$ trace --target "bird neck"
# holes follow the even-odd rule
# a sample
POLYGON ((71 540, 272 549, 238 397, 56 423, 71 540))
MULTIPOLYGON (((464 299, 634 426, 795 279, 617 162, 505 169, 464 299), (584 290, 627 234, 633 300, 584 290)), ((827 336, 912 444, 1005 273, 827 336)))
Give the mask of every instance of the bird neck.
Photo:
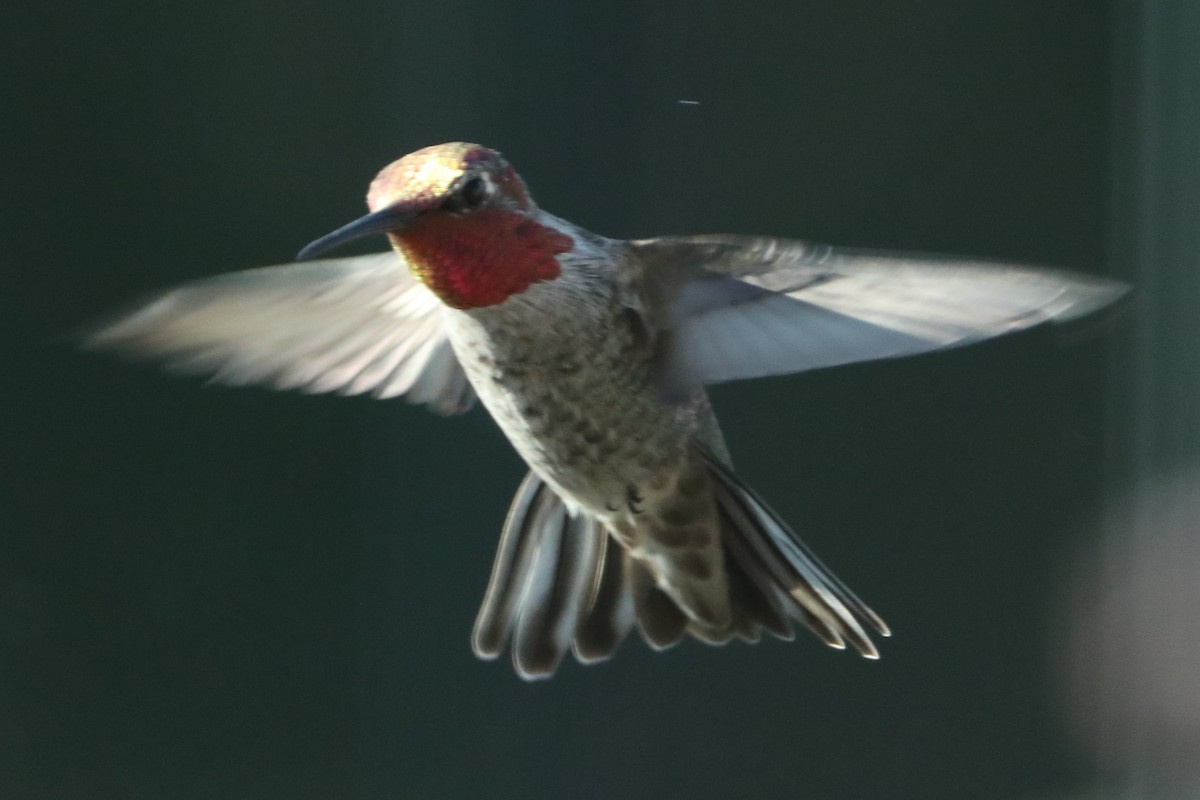
POLYGON ((414 272, 446 305, 460 309, 480 308, 498 304, 538 282, 557 279, 561 269, 556 256, 574 249, 574 238, 552 226, 540 223, 535 215, 498 207, 484 209, 468 215, 432 214, 416 221, 401 234, 390 234, 393 246, 405 256, 414 272))

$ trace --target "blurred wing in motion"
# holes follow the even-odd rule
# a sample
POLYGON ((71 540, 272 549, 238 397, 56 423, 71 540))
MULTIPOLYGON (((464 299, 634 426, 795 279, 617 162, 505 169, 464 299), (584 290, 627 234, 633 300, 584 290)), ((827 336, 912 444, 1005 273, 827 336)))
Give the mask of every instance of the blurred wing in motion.
POLYGON ((367 393, 384 398, 404 395, 412 403, 425 403, 442 414, 460 413, 470 408, 476 398, 444 332, 441 302, 415 278, 397 253, 384 253, 249 270, 190 283, 166 292, 85 335, 86 346, 163 360, 171 370, 211 375, 214 381, 233 385, 254 384, 312 392, 367 393))
POLYGON ((917 354, 962 345, 1048 323, 1064 323, 1087 316, 1118 301, 1130 288, 1114 280, 1053 269, 940 256, 904 255, 846 249, 768 238, 729 236, 656 238, 631 243, 637 256, 646 264, 647 279, 665 285, 664 294, 675 297, 660 362, 664 384, 673 392, 691 386, 810 370, 843 364, 917 354))

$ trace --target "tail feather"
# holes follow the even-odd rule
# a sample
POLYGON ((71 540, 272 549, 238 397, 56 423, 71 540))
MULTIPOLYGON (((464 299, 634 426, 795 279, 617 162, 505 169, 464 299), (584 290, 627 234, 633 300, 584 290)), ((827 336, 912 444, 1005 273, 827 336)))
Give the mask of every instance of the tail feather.
MULTIPOLYGON (((728 574, 731 603, 735 610, 735 622, 739 635, 746 641, 752 643, 759 641, 759 630, 764 629, 779 639, 790 640, 794 638, 788 607, 788 598, 779 593, 765 569, 739 539, 726 537, 726 547, 732 557, 726 559, 726 569, 728 574)), ((733 524, 722 518, 722 528, 728 528, 733 524)))
POLYGON ((731 523, 723 532, 732 555, 744 564, 760 564, 770 576, 774 588, 780 590, 791 606, 788 610, 831 646, 841 648, 848 641, 866 658, 878 658, 878 652, 859 620, 859 616, 883 636, 890 636, 890 630, 880 617, 847 588, 801 541, 797 535, 751 490, 739 481, 727 467, 707 455, 717 499, 725 520, 731 523))
POLYGON ((520 677, 530 680, 552 676, 566 652, 573 649, 581 662, 590 663, 608 658, 634 625, 635 612, 629 573, 634 568, 631 561, 599 522, 583 513, 571 515, 559 496, 535 474, 530 472, 519 487, 507 517, 487 591, 476 620, 472 638, 473 651, 483 659, 496 659, 511 640, 513 664, 520 677))
POLYGON ((688 617, 665 592, 656 586, 650 573, 644 566, 632 559, 628 559, 628 567, 636 611, 636 621, 643 638, 655 650, 664 650, 679 642, 688 628, 688 617))
POLYGON ((489 660, 494 659, 502 653, 516 620, 525 586, 536 554, 539 537, 529 528, 534 516, 530 511, 541 494, 551 491, 531 472, 521 483, 513 500, 502 533, 486 595, 476 619, 472 637, 472 648, 478 657, 489 660))
POLYGON ((771 598, 778 604, 790 628, 790 619, 799 619, 831 647, 844 650, 846 644, 835 626, 828 623, 825 618, 818 616, 791 594, 779 588, 793 583, 789 570, 761 546, 761 535, 754 519, 746 514, 737 501, 728 497, 718 488, 718 501, 722 506, 720 513, 727 550, 731 557, 730 561, 753 573, 756 578, 752 585, 752 591, 736 599, 740 606, 748 608, 756 595, 761 603, 771 598))
MULTIPOLYGON (((513 644, 514 663, 519 674, 528 679, 552 675, 565 653, 571 648, 580 616, 586 609, 584 604, 590 600, 597 563, 599 537, 591 529, 595 528, 595 522, 586 516, 571 517, 561 503, 547 503, 541 520, 535 520, 534 527, 543 531, 538 548, 537 562, 530 566, 530 579, 521 602, 521 609, 513 644)), ((541 497, 554 497, 547 489, 541 497)))
POLYGON ((714 457, 704 453, 717 510, 716 519, 724 546, 732 624, 719 630, 700 627, 655 581, 647 564, 632 558, 601 522, 583 512, 570 513, 560 497, 532 472, 520 484, 506 520, 488 588, 474 627, 472 645, 479 658, 495 659, 510 642, 516 672, 526 680, 552 676, 568 649, 584 664, 608 659, 636 624, 646 643, 658 650, 669 648, 687 633, 710 644, 722 644, 735 636, 753 643, 764 630, 784 640, 793 638, 791 618, 801 621, 832 647, 843 648, 850 642, 865 658, 879 657, 863 622, 883 636, 891 635, 885 623, 825 567, 774 512, 714 457))
POLYGON ((573 647, 576 658, 584 665, 608 659, 635 624, 636 610, 626 576, 630 559, 622 548, 593 521, 593 536, 600 551, 599 562, 596 568, 596 580, 589 607, 579 622, 573 647))

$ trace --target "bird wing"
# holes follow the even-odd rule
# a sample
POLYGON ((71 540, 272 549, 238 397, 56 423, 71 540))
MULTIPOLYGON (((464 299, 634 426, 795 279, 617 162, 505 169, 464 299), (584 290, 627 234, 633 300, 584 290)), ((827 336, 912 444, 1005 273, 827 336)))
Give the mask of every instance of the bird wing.
POLYGON ((1119 300, 1130 287, 1113 280, 1054 269, 932 255, 906 255, 839 248, 771 238, 728 236, 662 238, 632 242, 633 251, 646 267, 646 278, 668 288, 658 290, 673 298, 659 359, 664 386, 673 393, 690 386, 796 372, 857 362, 912 355, 966 344, 1048 323, 1063 323, 1082 318, 1119 300))
POLYGON ((441 302, 415 278, 399 255, 389 252, 249 270, 186 284, 149 299, 128 312, 86 334, 83 342, 91 347, 164 360, 171 370, 211 375, 214 381, 233 385, 258 384, 310 392, 371 393, 378 397, 405 396, 410 402, 425 403, 443 414, 461 413, 474 404, 475 396, 445 334, 441 302))

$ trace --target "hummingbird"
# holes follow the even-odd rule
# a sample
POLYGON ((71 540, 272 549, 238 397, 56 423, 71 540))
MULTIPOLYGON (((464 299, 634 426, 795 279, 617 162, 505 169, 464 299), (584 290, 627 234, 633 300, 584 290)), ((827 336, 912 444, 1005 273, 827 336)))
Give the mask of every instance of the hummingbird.
POLYGON ((889 628, 736 473, 704 387, 714 384, 927 353, 1038 326, 1081 319, 1116 302, 1129 288, 1114 280, 1050 269, 941 256, 900 255, 767 237, 718 235, 621 240, 600 236, 542 210, 502 154, 477 144, 451 142, 414 151, 384 168, 369 186, 367 214, 302 248, 295 263, 216 276, 164 292, 87 334, 90 346, 165 361, 170 367, 228 384, 404 398, 450 416, 482 403, 530 469, 511 503, 471 641, 477 656, 492 660, 510 648, 515 670, 525 680, 550 677, 568 652, 584 665, 606 660, 635 627, 651 647, 664 650, 687 636, 712 644, 774 636, 790 640, 797 621, 830 646, 878 658, 873 635, 890 636, 889 628), (326 254, 349 240, 383 234, 391 248, 371 255, 331 258, 326 254))

